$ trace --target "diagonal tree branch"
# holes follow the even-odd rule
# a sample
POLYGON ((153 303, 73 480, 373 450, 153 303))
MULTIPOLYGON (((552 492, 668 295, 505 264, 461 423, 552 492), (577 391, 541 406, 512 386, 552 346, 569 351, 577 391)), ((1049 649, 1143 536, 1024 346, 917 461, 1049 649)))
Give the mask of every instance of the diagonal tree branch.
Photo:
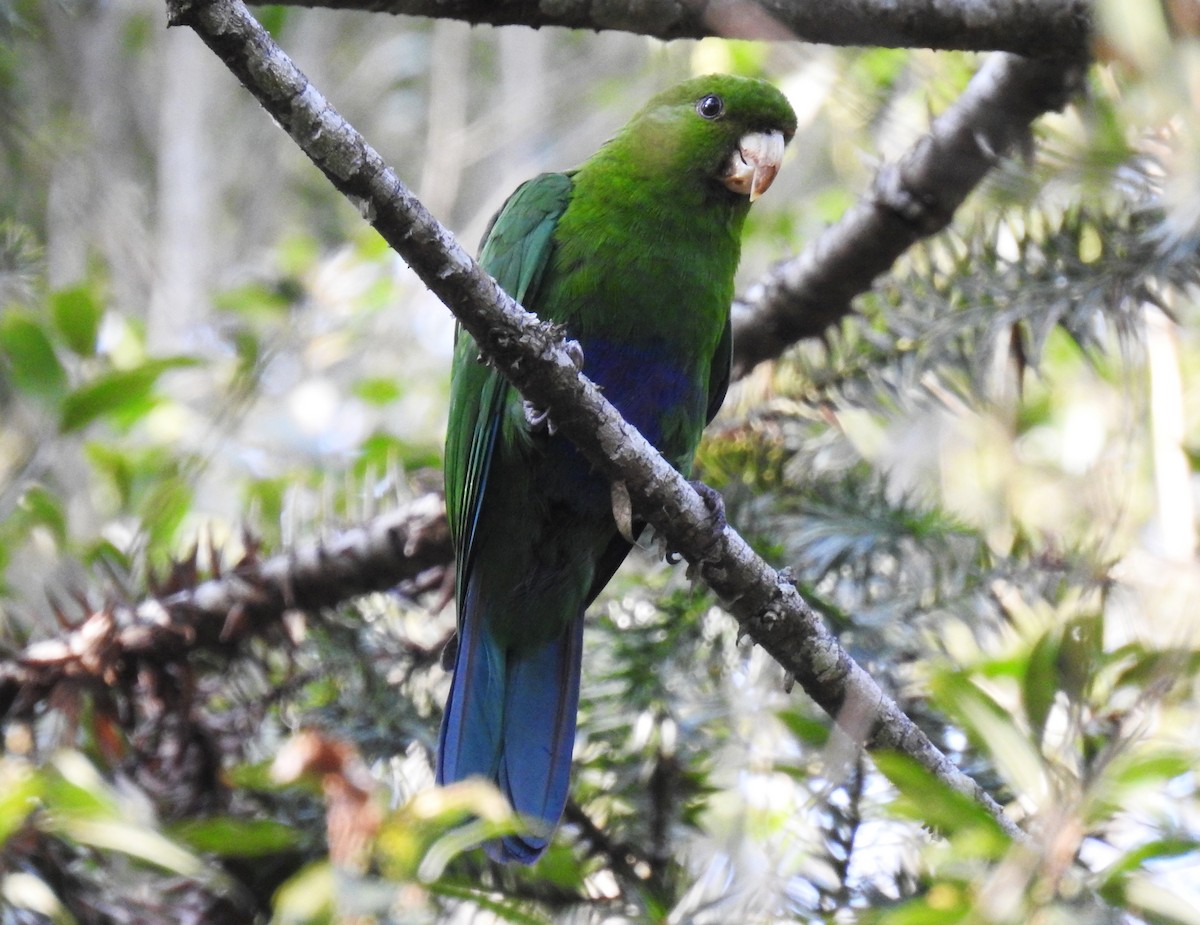
POLYGON ((851 311, 851 300, 864 292, 911 245, 946 228, 960 204, 1000 159, 1029 142, 1031 122, 1047 111, 1060 109, 1080 88, 1086 64, 1080 59, 1026 59, 1000 52, 988 58, 960 97, 934 121, 930 129, 897 163, 883 166, 876 175, 871 191, 799 255, 778 265, 734 305, 734 376, 742 376, 760 362, 777 357, 799 339, 817 335, 851 311))
POLYGON ((1022 837, 1018 828, 976 782, 953 765, 842 648, 789 581, 760 558, 731 527, 714 538, 710 513, 698 494, 606 400, 589 380, 579 374, 557 331, 520 307, 485 273, 299 71, 238 0, 173 0, 168 8, 172 25, 190 25, 340 191, 358 203, 368 220, 453 312, 490 360, 536 405, 549 409, 562 432, 610 479, 624 484, 639 513, 693 563, 750 637, 765 648, 822 708, 870 747, 904 751, 950 786, 980 802, 1013 838, 1022 837))
POLYGON ((545 26, 626 31, 664 39, 697 38, 708 36, 768 40, 799 40, 837 45, 862 45, 1012 52, 1032 56, 1081 55, 1086 49, 1091 28, 1092 6, 1090 0, 837 0, 819 3, 808 0, 556 0, 552 3, 541 0, 283 0, 288 5, 352 9, 463 20, 475 24, 545 26))

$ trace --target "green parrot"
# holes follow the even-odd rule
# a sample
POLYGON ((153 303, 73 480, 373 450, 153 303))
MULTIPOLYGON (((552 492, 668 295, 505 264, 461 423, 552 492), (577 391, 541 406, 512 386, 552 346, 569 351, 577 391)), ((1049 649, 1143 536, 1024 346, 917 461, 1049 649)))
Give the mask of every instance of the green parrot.
MULTIPOLYGON (((750 204, 771 184, 797 123, 786 97, 766 81, 712 74, 689 80, 654 96, 624 128, 574 171, 543 174, 521 185, 498 211, 484 237, 479 261, 511 296, 543 319, 560 323, 581 349, 584 371, 624 416, 681 472, 688 475, 703 428, 718 410, 728 385, 731 361, 730 311, 742 229, 750 204)), ((610 486, 554 427, 481 358, 472 337, 461 331, 456 336, 445 458, 446 504, 456 551, 457 650, 440 736, 436 778, 441 785, 476 775, 494 781, 537 831, 487 844, 493 859, 531 863, 542 854, 566 804, 578 706, 584 613, 631 548, 614 519, 610 486)))

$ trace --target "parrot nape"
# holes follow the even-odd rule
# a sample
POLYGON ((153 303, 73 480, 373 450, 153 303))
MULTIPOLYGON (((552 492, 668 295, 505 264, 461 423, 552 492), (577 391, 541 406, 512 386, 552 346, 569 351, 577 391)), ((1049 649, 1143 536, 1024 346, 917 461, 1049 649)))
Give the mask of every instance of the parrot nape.
MULTIPOLYGON (((481 246, 480 263, 513 298, 545 320, 559 323, 582 348, 584 371, 623 415, 681 472, 688 475, 703 428, 723 402, 731 367, 730 311, 742 229, 750 204, 771 184, 797 121, 783 94, 764 81, 724 75, 690 79, 652 98, 629 123, 580 166, 567 172, 543 174, 519 186, 494 217, 481 246)), ((531 863, 541 855, 566 803, 578 705, 584 612, 631 549, 613 517, 610 485, 481 356, 470 335, 456 334, 445 458, 447 509, 456 551, 457 651, 440 736, 436 781, 445 784, 476 775, 495 782, 516 811, 540 828, 534 835, 507 836, 485 847, 493 859, 531 863)))

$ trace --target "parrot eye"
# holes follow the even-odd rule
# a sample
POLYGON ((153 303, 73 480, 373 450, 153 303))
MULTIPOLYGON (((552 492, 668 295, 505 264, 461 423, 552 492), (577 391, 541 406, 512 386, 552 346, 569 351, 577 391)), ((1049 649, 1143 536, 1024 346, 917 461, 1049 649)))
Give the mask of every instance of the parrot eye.
POLYGON ((713 94, 708 94, 696 102, 696 112, 703 118, 709 120, 714 120, 720 117, 724 113, 725 107, 724 101, 719 95, 713 94))

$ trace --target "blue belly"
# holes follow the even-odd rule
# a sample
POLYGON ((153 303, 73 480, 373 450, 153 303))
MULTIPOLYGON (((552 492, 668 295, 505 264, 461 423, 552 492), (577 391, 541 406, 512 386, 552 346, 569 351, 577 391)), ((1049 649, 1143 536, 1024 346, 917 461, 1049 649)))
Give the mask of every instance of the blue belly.
POLYGON ((584 344, 584 373, 601 387, 605 395, 629 422, 666 456, 677 464, 679 456, 690 456, 695 450, 689 435, 700 430, 707 401, 707 390, 702 387, 694 362, 686 363, 671 359, 661 345, 617 343, 601 340, 590 340, 584 344))
MULTIPOLYGON (((681 363, 663 360, 663 351, 647 344, 633 345, 591 339, 584 344, 584 373, 601 388, 604 395, 630 423, 674 465, 686 472, 696 449, 692 435, 700 431, 707 404, 707 391, 696 382, 701 377, 681 363)), ((607 520, 611 517, 610 487, 567 439, 561 437, 552 441, 539 460, 537 480, 550 506, 561 505, 579 515, 607 520)))

